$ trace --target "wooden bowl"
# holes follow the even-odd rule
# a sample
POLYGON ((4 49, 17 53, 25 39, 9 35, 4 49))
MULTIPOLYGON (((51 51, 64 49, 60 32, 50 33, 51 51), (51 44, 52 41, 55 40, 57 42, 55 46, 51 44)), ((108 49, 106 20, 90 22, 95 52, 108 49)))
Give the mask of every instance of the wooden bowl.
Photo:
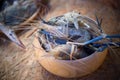
POLYGON ((54 56, 49 54, 44 51, 40 45, 40 44, 37 38, 35 38, 33 43, 35 47, 35 55, 40 64, 48 71, 58 76, 64 77, 67 78, 72 78, 84 76, 89 74, 93 72, 100 67, 100 66, 103 62, 106 56, 108 51, 107 49, 102 52, 96 52, 89 56, 81 59, 75 60, 59 60, 54 58, 54 56))

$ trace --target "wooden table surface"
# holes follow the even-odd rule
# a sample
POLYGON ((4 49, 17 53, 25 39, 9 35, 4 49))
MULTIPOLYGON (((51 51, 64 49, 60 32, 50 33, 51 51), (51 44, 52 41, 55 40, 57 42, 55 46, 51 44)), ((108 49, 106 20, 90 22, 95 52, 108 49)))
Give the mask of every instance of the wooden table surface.
MULTIPOLYGON (((13 43, 7 40, 0 39, 0 80, 119 80, 120 78, 120 56, 120 50, 119 48, 113 49, 114 50, 109 49, 109 53, 103 64, 98 70, 91 74, 80 78, 68 79, 56 76, 48 72, 40 65, 36 59, 34 54, 35 52, 33 47, 35 47, 32 43, 35 36, 34 35, 28 38, 27 39, 27 35, 29 35, 30 31, 29 31, 25 33, 21 35, 20 34, 20 39, 22 40, 26 47, 26 50, 20 48, 13 43)), ((94 14, 97 14, 98 16, 103 18, 103 22, 102 27, 104 31, 105 32, 109 34, 120 34, 120 16, 118 15, 118 11, 115 10, 104 4, 102 4, 94 0, 55 0, 51 0, 51 9, 49 13, 46 17, 46 19, 49 19, 51 17, 57 16, 65 13, 71 11, 79 11, 81 14, 86 15, 94 19, 95 18, 94 14)), ((120 39, 119 40, 120 42, 120 39)))

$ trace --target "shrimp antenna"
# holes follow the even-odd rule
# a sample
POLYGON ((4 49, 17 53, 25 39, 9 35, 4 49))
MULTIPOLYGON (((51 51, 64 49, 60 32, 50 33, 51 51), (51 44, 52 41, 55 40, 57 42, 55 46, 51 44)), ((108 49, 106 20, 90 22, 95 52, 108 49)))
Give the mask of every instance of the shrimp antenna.
POLYGON ((95 15, 97 24, 98 26, 98 28, 102 34, 103 33, 102 26, 101 28, 102 22, 103 19, 102 18, 100 19, 99 20, 97 15, 95 15))
POLYGON ((42 18, 40 16, 39 20, 40 18, 41 22, 45 24, 50 24, 42 18))

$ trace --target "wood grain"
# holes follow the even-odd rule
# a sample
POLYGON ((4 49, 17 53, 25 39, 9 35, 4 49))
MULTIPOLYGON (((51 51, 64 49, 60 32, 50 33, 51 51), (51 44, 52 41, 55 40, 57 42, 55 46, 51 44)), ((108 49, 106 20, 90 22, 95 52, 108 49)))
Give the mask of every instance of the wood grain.
MULTIPOLYGON (((64 78, 57 76, 54 75, 45 70, 39 63, 36 58, 34 54, 35 54, 34 47, 32 44, 34 37, 35 36, 32 36, 28 38, 25 37, 29 35, 29 32, 21 35, 20 38, 23 42, 27 48, 26 51, 20 48, 9 41, 5 39, 6 40, 1 40, 2 38, 1 36, 0 41, 0 80, 119 80, 120 78, 119 73, 120 75, 120 53, 119 55, 120 50, 119 48, 113 49, 114 50, 109 49, 109 52, 102 66, 100 67, 94 72, 93 73, 83 77, 77 78, 72 78, 70 79, 64 78)), ((68 0, 51 0, 50 5, 51 3, 51 10, 47 16, 46 15, 46 19, 48 19, 51 17, 57 16, 61 14, 63 14, 70 11, 77 10, 80 12, 82 13, 80 14, 86 15, 94 19, 95 19, 94 14, 95 13, 97 13, 98 16, 103 18, 103 22, 102 27, 104 31, 108 34, 120 34, 120 20, 119 11, 117 11, 110 7, 95 0, 68 0)), ((112 2, 116 2, 116 3, 118 2, 114 1, 112 2)), ((116 40, 119 41, 120 41, 120 40, 116 40)))

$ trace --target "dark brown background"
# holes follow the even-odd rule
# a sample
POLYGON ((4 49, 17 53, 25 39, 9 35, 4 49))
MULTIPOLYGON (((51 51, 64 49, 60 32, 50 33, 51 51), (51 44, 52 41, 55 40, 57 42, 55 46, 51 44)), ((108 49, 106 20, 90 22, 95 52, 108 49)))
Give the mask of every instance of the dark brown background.
MULTIPOLYGON (((21 36, 20 37, 23 42, 27 47, 26 51, 7 41, 0 40, 0 80, 119 80, 120 78, 120 50, 119 48, 113 49, 113 52, 110 48, 109 51, 109 53, 103 64, 98 70, 91 74, 80 78, 68 79, 62 78, 54 75, 48 72, 43 68, 41 66, 36 59, 34 55, 34 51, 32 43, 33 39, 33 36, 26 38, 26 36, 30 33, 28 32, 21 36)), ((103 22, 102 27, 105 33, 106 32, 108 34, 120 34, 120 18, 119 14, 120 14, 119 4, 119 0, 51 0, 50 4, 51 6, 51 8, 45 18, 48 19, 51 17, 57 16, 65 13, 71 11, 78 11, 82 14, 90 17, 94 19, 95 19, 94 13, 95 14, 99 15, 98 16, 103 18, 103 22)))

